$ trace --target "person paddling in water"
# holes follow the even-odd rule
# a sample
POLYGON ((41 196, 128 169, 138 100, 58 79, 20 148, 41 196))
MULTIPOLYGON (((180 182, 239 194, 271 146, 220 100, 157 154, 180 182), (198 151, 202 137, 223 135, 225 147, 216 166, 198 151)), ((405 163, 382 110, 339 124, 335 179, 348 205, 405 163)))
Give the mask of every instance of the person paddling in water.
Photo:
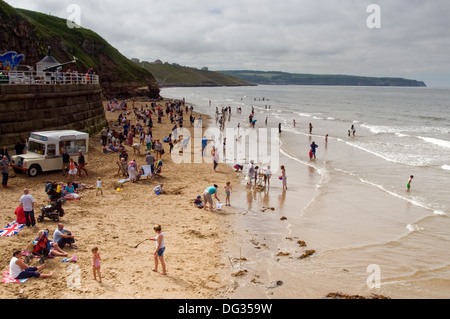
POLYGON ((415 176, 411 175, 407 183, 407 191, 410 191, 411 184, 414 177, 415 176))
POLYGON ((310 158, 310 159, 314 159, 315 161, 316 157, 316 149, 318 146, 319 145, 315 144, 314 140, 310 146, 311 147, 310 158))

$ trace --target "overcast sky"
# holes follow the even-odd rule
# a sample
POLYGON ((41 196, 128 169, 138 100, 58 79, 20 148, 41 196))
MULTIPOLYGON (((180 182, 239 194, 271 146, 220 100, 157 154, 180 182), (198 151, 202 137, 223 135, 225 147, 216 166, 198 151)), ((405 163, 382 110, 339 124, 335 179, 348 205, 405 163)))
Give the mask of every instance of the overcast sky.
POLYGON ((127 57, 150 61, 159 60, 200 68, 206 65, 211 70, 229 70, 248 69, 266 71, 284 71, 294 73, 340 74, 402 77, 425 81, 428 86, 439 87, 450 87, 450 0, 276 0, 183 0, 134 0, 130 1, 106 0, 99 1, 77 0, 5 0, 12 6, 50 14, 66 19, 73 16, 70 5, 76 4, 80 10, 80 23, 82 27, 92 29, 127 57), (370 4, 377 4, 380 9, 380 28, 368 28, 367 20, 375 11, 366 12, 370 4))

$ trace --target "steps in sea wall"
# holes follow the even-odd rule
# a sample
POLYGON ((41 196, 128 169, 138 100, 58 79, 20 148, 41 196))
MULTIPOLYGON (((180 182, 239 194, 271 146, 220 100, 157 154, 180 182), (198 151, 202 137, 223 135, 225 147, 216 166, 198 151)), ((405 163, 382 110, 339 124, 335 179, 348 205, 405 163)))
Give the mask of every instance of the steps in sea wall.
POLYGON ((26 139, 32 131, 71 129, 87 132, 92 134, 100 131, 107 123, 102 100, 102 87, 98 84, 70 84, 68 85, 0 85, 0 146, 12 146, 20 139, 26 139))

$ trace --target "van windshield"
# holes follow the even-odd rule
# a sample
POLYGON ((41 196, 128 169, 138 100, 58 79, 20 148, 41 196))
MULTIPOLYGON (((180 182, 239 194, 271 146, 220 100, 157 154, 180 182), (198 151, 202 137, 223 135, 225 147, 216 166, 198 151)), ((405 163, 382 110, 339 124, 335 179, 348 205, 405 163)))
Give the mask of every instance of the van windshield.
POLYGON ((30 140, 28 144, 28 151, 43 155, 45 154, 45 144, 40 143, 32 140, 30 140))

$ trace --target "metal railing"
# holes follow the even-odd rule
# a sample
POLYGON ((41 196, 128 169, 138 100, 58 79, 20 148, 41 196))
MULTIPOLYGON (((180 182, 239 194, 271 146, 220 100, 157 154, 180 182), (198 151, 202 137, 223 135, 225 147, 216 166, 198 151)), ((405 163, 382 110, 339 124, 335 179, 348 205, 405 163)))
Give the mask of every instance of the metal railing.
POLYGON ((32 84, 40 84, 44 85, 51 84, 99 84, 99 76, 94 74, 84 74, 69 72, 45 72, 23 71, 8 71, 2 70, 0 73, 0 85, 9 85, 32 84))

